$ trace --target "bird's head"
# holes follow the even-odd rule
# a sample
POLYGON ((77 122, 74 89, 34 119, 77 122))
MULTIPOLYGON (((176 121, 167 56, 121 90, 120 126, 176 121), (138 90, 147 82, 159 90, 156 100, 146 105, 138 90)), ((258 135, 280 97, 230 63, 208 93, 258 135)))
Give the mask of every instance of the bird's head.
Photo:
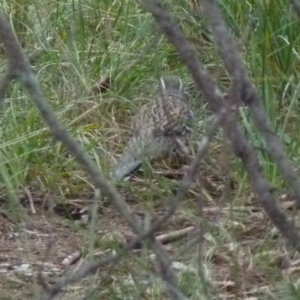
POLYGON ((161 78, 160 76, 159 86, 159 90, 162 95, 167 96, 174 96, 180 98, 185 101, 189 100, 188 99, 188 96, 184 89, 182 81, 178 76, 162 76, 161 78))

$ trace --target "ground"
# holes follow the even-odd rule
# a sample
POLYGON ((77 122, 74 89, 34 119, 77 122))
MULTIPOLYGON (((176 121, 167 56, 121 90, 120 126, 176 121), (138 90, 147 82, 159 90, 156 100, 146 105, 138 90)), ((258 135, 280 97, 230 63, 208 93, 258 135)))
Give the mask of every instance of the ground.
MULTIPOLYGON (((155 98, 159 76, 167 74, 180 76, 189 94, 195 117, 195 143, 200 141, 210 122, 211 113, 207 109, 202 93, 197 89, 191 76, 174 48, 158 29, 152 16, 138 1, 55 1, 4 1, 1 6, 29 58, 38 80, 57 117, 107 176, 129 137, 130 120, 142 105, 155 98)), ((86 209, 94 194, 93 186, 76 161, 59 142, 53 140, 51 133, 34 104, 18 83, 14 82, 10 87, 1 113, 0 144, 0 299, 39 299, 38 295, 42 288, 35 275, 40 266, 46 282, 51 285, 64 275, 69 274, 93 257, 102 257, 111 249, 117 251, 124 240, 132 238, 132 233, 123 220, 106 201, 100 201, 95 224, 92 219, 85 224, 86 209), (16 195, 16 199, 2 192, 2 186, 16 195), (21 211, 17 202, 23 203, 21 211), (74 264, 67 265, 73 258, 74 264)), ((192 299, 299 299, 299 256, 293 252, 270 222, 253 193, 243 166, 228 150, 219 131, 210 148, 212 152, 209 171, 196 180, 207 189, 203 196, 195 184, 171 221, 157 232, 157 236, 192 226, 201 229, 203 236, 190 234, 164 245, 172 257, 182 291, 192 299)), ((263 104, 270 122, 280 138, 295 169, 300 170, 299 107, 299 23, 288 1, 240 1, 224 0, 219 2, 228 26, 263 104)), ((166 299, 164 288, 158 278, 150 250, 145 246, 124 257, 118 266, 101 268, 98 273, 71 286, 59 296, 63 299, 166 299)), ((221 58, 217 41, 214 37, 201 1, 178 0, 168 6, 201 61, 223 93, 227 93, 232 81, 221 58)), ((165 211, 169 199, 175 193, 181 178, 167 162, 153 163, 153 170, 118 188, 135 212, 144 219, 156 218, 165 211)), ((255 148, 264 173, 271 185, 279 189, 286 189, 288 182, 284 182, 276 163, 268 151, 265 140, 255 126, 249 109, 240 109, 239 123, 243 132, 255 148)), ((278 202, 292 218, 291 201, 284 190, 276 195, 278 202)), ((7 56, 0 44, 1 74, 5 72, 7 56)))
MULTIPOLYGON (((192 226, 205 228, 204 241, 195 243, 195 236, 189 234, 179 240, 168 243, 164 246, 173 258, 175 270, 179 275, 181 289, 189 296, 195 296, 191 290, 191 284, 199 287, 199 276, 196 264, 203 264, 208 289, 223 299, 237 298, 242 299, 274 299, 272 295, 279 295, 278 286, 282 286, 298 272, 298 256, 285 254, 285 245, 266 217, 253 194, 250 194, 244 206, 230 206, 226 204, 219 206, 208 202, 204 205, 202 218, 196 213, 198 202, 192 198, 185 200, 177 214, 155 236, 192 226), (272 251, 272 244, 277 246, 272 251)), ((20 198, 26 216, 17 224, 8 219, 5 215, 1 215, 0 272, 1 299, 33 299, 41 289, 36 276, 39 269, 44 275, 45 281, 51 285, 62 276, 69 274, 84 264, 90 256, 101 257, 112 249, 119 249, 121 242, 133 236, 129 228, 108 203, 104 204, 98 211, 97 223, 93 232, 90 222, 86 224, 80 223, 80 211, 93 201, 86 194, 81 198, 71 199, 63 205, 57 203, 51 210, 46 204, 48 198, 33 189, 27 188, 20 198), (36 214, 29 205, 29 197, 33 202, 36 214)), ((112 269, 105 268, 95 275, 70 286, 63 293, 61 299, 80 299, 90 291, 97 291, 102 299, 118 299, 121 294, 123 300, 139 286, 147 286, 146 290, 135 291, 143 299, 150 299, 155 295, 161 299, 165 298, 162 288, 150 275, 155 269, 150 252, 136 249, 133 254, 126 256, 121 263, 112 269), (111 288, 115 290, 113 294, 111 288)), ((143 217, 146 208, 145 203, 131 201, 131 206, 136 213, 143 217)), ((155 203, 153 216, 162 214, 166 208, 166 203, 155 203)), ((291 201, 283 200, 287 208, 291 207, 291 201)), ((140 181, 136 178, 136 184, 140 181)))

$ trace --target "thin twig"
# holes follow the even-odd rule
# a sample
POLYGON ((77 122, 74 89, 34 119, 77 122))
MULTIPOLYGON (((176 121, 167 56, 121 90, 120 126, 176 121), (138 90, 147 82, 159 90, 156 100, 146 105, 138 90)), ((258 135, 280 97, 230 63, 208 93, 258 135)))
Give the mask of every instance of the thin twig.
POLYGON ((241 89, 242 91, 241 99, 245 104, 249 106, 251 114, 258 129, 264 137, 270 154, 274 157, 275 162, 281 171, 282 175, 293 191, 294 199, 298 208, 300 208, 300 180, 292 164, 284 150, 279 138, 271 127, 270 123, 264 108, 262 102, 257 93, 254 86, 249 78, 247 70, 239 53, 236 45, 226 25, 216 0, 204 0, 204 5, 207 17, 210 23, 213 32, 219 44, 219 50, 231 77, 242 85, 241 89))
POLYGON ((195 228, 194 226, 190 226, 179 230, 174 231, 164 234, 157 236, 156 239, 157 240, 161 242, 163 244, 172 243, 170 242, 176 241, 184 237, 196 229, 195 228))
POLYGON ((200 142, 198 146, 198 150, 194 160, 189 168, 180 185, 175 196, 171 200, 170 206, 165 214, 152 225, 151 231, 154 232, 164 224, 175 213, 181 202, 187 193, 193 182, 195 177, 197 174, 202 160, 206 154, 211 141, 220 125, 223 121, 225 117, 225 110, 221 110, 219 115, 216 115, 213 119, 206 133, 200 142))
MULTIPOLYGON (((254 190, 257 194, 265 210, 273 222, 278 228, 285 238, 300 252, 300 236, 293 222, 289 220, 284 212, 278 207, 274 198, 273 198, 271 186, 265 178, 262 172, 261 167, 257 158, 253 147, 243 135, 235 122, 231 122, 230 134, 228 136, 232 144, 234 152, 242 161, 250 177, 254 190)), ((148 8, 167 37, 177 50, 179 55, 188 68, 197 86, 202 91, 210 109, 215 113, 217 113, 224 108, 221 94, 217 86, 210 76, 208 72, 199 60, 194 50, 188 43, 178 25, 173 19, 171 15, 159 0, 142 0, 143 4, 148 8)))
POLYGON ((36 212, 33 199, 31 194, 28 188, 25 188, 25 192, 28 198, 29 203, 32 214, 36 214, 36 212))
MULTIPOLYGON (((0 36, 2 40, 8 56, 8 70, 21 82, 28 92, 32 100, 40 112, 43 118, 49 127, 55 139, 59 140, 79 162, 84 170, 88 173, 94 182, 96 187, 102 191, 103 195, 107 196, 111 202, 132 228, 133 232, 138 235, 143 235, 144 233, 141 220, 132 211, 126 202, 109 180, 107 180, 103 174, 96 166, 90 157, 82 149, 78 142, 73 138, 69 134, 63 125, 59 122, 46 98, 43 93, 35 76, 28 60, 22 50, 17 38, 14 33, 10 25, 2 13, 0 13, 0 36)), ((177 290, 177 282, 176 277, 171 265, 169 255, 163 248, 160 243, 151 237, 151 243, 150 244, 160 263, 162 277, 168 284, 173 286, 173 289, 168 289, 171 298, 181 300, 184 296, 178 297, 182 294, 177 290), (178 292, 174 293, 174 288, 178 292)), ((62 285, 58 285, 46 295, 51 295, 49 299, 53 298, 61 289, 62 285)))

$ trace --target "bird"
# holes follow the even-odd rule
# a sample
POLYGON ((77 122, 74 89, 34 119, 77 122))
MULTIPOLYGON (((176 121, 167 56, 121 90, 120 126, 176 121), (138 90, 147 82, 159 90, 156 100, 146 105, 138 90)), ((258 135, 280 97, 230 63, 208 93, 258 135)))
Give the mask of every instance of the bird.
POLYGON ((175 152, 188 156, 188 151, 185 146, 187 138, 192 131, 190 125, 193 118, 193 112, 190 107, 188 94, 185 92, 182 81, 178 76, 165 75, 159 78, 159 85, 158 94, 154 100, 143 105, 133 118, 131 123, 130 136, 129 140, 123 152, 118 160, 112 173, 114 179, 119 180, 125 177, 135 170, 138 169, 144 160, 152 161, 166 155, 171 155, 175 152))

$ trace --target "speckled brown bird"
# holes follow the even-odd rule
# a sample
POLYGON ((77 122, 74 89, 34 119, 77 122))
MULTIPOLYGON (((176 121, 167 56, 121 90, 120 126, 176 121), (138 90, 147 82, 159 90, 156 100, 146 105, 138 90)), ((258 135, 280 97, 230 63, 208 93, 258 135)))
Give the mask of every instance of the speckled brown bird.
POLYGON ((155 100, 144 105, 133 118, 131 125, 131 136, 127 145, 117 163, 113 173, 114 179, 121 179, 140 166, 143 160, 152 160, 165 155, 169 155, 178 149, 181 153, 182 147, 186 142, 187 135, 191 131, 188 126, 193 116, 193 112, 190 108, 188 101, 188 96, 184 90, 182 82, 180 78, 176 76, 165 76, 160 78, 158 95, 155 100))

